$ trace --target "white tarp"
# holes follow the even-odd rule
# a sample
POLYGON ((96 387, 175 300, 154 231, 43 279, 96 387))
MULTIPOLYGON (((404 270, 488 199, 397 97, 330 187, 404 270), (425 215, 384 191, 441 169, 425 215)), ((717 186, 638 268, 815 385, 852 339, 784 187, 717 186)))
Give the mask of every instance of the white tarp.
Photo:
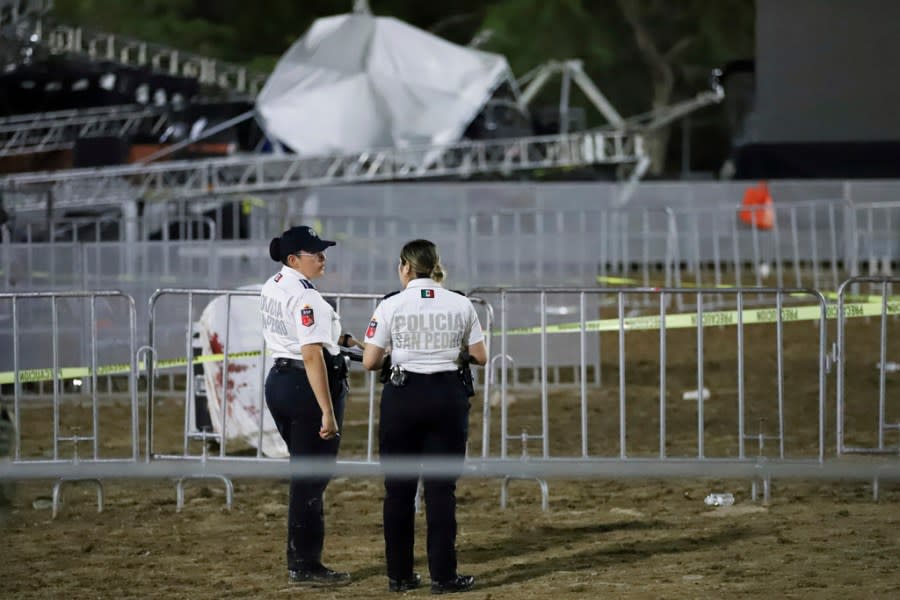
MULTIPOLYGON (((208 407, 214 432, 221 433, 222 406, 226 411, 225 432, 226 448, 237 449, 243 444, 257 448, 259 444, 260 414, 263 420, 262 454, 271 457, 288 457, 287 448, 264 401, 259 355, 249 357, 229 357, 227 378, 223 381, 223 361, 203 363, 208 407)), ((226 324, 229 354, 243 352, 259 352, 262 347, 262 327, 258 296, 232 296, 229 319, 226 296, 218 296, 206 306, 198 322, 198 328, 203 354, 222 354, 226 340, 226 324)), ((267 354, 262 372, 267 374, 273 363, 273 357, 267 354)))
POLYGON ((298 154, 310 156, 354 153, 377 148, 408 148, 455 143, 500 83, 514 81, 504 56, 459 46, 393 18, 377 17, 367 14, 344 14, 316 20, 307 32, 282 57, 256 100, 256 108, 264 129, 298 154))

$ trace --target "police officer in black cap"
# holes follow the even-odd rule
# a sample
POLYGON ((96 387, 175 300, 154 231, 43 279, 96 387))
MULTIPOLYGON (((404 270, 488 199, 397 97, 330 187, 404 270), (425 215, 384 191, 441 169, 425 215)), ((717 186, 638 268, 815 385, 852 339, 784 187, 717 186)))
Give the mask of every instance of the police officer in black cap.
MULTIPOLYGON (((461 469, 466 449, 470 390, 464 385, 469 361, 483 366, 487 360, 484 336, 473 305, 465 296, 442 287, 444 275, 436 247, 431 241, 419 239, 407 243, 401 251, 398 272, 404 290, 387 296, 377 307, 366 332, 363 365, 370 370, 380 369, 386 358, 386 349, 391 348, 391 376, 383 390, 380 411, 379 452, 386 466, 393 457, 412 458, 425 456, 449 461, 461 469)), ((456 477, 429 475, 426 469, 423 476, 427 526, 427 550, 432 593, 464 592, 474 587, 474 576, 458 575, 455 544, 457 531, 455 508, 456 477)), ((389 591, 403 592, 419 587, 422 579, 413 570, 415 500, 418 478, 389 476, 385 478, 384 531, 389 591)))
MULTIPOLYGON (((266 281, 261 291, 261 309, 265 342, 275 360, 264 384, 267 405, 292 457, 300 457, 334 460, 338 452, 346 391, 347 368, 338 346, 341 330, 340 320, 334 309, 320 295, 312 281, 325 273, 326 250, 336 242, 321 239, 311 227, 297 225, 271 241, 269 250, 272 259, 283 264, 281 270, 266 281)), ((290 580, 296 583, 323 586, 342 585, 350 582, 349 574, 334 571, 324 566, 321 561, 324 539, 323 493, 329 481, 328 476, 291 479, 288 519, 287 562, 290 580)))

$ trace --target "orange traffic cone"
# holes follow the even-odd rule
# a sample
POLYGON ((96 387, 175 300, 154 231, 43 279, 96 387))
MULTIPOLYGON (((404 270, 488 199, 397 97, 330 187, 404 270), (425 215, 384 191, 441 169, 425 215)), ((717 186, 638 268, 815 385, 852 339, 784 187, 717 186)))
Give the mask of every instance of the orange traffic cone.
POLYGON ((739 218, 743 222, 759 229, 769 230, 773 228, 774 224, 775 216, 772 199, 766 184, 763 180, 756 186, 749 187, 745 192, 742 204, 743 208, 739 211, 739 218))

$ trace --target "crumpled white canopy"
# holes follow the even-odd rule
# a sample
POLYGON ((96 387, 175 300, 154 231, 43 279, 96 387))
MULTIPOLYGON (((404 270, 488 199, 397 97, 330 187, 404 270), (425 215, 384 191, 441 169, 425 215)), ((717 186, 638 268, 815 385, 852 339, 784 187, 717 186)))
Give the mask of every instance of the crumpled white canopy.
POLYGON ((316 20, 304 36, 297 41, 279 61, 256 101, 257 111, 265 131, 300 155, 327 155, 353 153, 376 148, 404 148, 452 143, 459 139, 467 125, 483 106, 497 86, 507 80, 513 81, 506 59, 502 56, 456 45, 393 18, 359 14, 345 14, 316 20))

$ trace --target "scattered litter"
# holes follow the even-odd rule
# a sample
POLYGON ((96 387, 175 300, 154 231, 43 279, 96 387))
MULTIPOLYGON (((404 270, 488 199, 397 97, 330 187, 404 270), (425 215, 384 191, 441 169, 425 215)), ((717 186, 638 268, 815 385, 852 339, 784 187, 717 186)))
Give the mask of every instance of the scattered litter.
MULTIPOLYGON (((683 392, 683 399, 696 401, 698 398, 698 393, 696 389, 691 390, 683 392)), ((710 399, 710 393, 709 388, 703 387, 702 392, 702 396, 704 400, 710 399)))
POLYGON ((37 497, 32 503, 33 508, 36 510, 46 510, 52 508, 52 498, 48 497, 37 497))
POLYGON ((709 506, 730 506, 734 504, 734 496, 730 493, 711 493, 704 498, 704 503, 709 506))

